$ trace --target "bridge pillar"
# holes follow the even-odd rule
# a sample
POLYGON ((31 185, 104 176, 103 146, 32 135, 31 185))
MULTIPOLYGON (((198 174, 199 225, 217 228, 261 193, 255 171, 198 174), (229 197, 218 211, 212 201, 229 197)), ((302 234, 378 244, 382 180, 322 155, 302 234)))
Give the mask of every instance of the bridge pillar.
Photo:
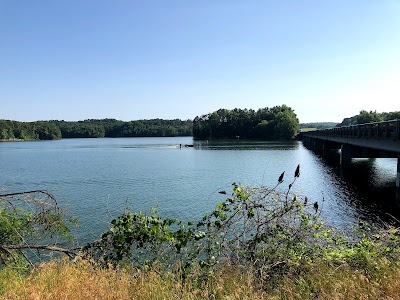
POLYGON ((322 140, 318 139, 314 139, 313 148, 314 151, 318 154, 324 156, 325 152, 325 142, 322 140))
POLYGON ((396 186, 396 197, 397 203, 400 207, 400 156, 397 161, 397 169, 396 186))
POLYGON ((340 163, 342 167, 347 167, 351 165, 352 153, 352 146, 347 144, 342 144, 341 146, 340 163))

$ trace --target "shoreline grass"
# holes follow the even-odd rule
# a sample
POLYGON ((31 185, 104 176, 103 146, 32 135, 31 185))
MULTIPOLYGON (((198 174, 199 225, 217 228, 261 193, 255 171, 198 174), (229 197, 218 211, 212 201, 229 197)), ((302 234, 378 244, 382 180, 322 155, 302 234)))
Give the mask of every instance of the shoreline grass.
MULTIPOLYGON (((30 245, 21 245, 21 232, 29 236, 43 227, 52 229, 48 234, 60 233, 68 236, 68 229, 62 221, 61 214, 46 210, 47 214, 41 213, 32 225, 30 212, 15 209, 3 210, 3 243, 0 248, 0 299, 185 299, 189 300, 208 299, 400 299, 400 228, 384 224, 378 228, 361 221, 346 235, 332 227, 324 227, 319 218, 318 202, 308 203, 307 199, 290 194, 290 187, 300 175, 300 165, 294 173, 294 178, 286 193, 266 188, 246 188, 233 183, 233 193, 223 202, 218 203, 212 213, 206 215, 196 224, 192 222, 184 224, 179 220, 159 217, 155 209, 149 214, 140 212, 132 213, 127 209, 124 214, 111 221, 110 228, 100 238, 76 251, 61 249, 71 258, 55 259, 37 264, 31 268, 28 259, 21 250, 30 245)), ((53 252, 55 247, 33 245, 31 250, 44 248, 53 252)), ((277 186, 283 182, 284 172, 279 177, 277 186)), ((229 195, 225 190, 219 193, 229 195)))
POLYGON ((111 268, 97 268, 88 262, 81 260, 75 263, 67 260, 46 262, 36 266, 29 274, 22 275, 14 269, 5 268, 0 271, 0 299, 144 299, 185 299, 189 300, 202 299, 349 299, 400 299, 400 269, 392 267, 389 261, 382 259, 376 265, 381 269, 372 275, 346 265, 334 266, 322 262, 306 266, 302 271, 286 275, 276 287, 272 288, 265 281, 262 285, 250 270, 245 270, 229 265, 223 265, 207 278, 195 275, 183 280, 178 271, 172 270, 163 272, 155 268, 147 271, 136 271, 118 270, 111 268))

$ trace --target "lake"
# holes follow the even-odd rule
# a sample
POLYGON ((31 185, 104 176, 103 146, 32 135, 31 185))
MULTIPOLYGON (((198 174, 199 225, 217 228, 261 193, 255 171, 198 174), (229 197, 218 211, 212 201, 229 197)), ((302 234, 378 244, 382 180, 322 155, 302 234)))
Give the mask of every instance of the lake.
POLYGON ((322 216, 328 224, 346 228, 360 219, 374 221, 388 218, 386 212, 398 215, 393 209, 395 194, 396 159, 353 159, 352 166, 349 170, 340 170, 337 153, 333 153, 330 159, 323 159, 304 147, 301 142, 221 141, 193 141, 191 137, 169 138, 113 138, 91 139, 67 139, 55 141, 9 142, 0 144, 0 188, 2 193, 41 189, 47 189, 56 196, 61 206, 66 208, 79 219, 80 227, 74 230, 80 242, 93 240, 106 230, 109 222, 128 206, 134 211, 142 210, 147 211, 156 206, 162 216, 174 217, 186 220, 192 219, 197 220, 212 209, 216 203, 225 198, 217 192, 221 190, 230 191, 234 182, 254 187, 263 185, 272 187, 276 185, 279 175, 285 170, 284 183, 279 187, 284 191, 293 178, 296 167, 300 164, 301 175, 293 187, 293 191, 321 204, 323 198, 322 216), (194 144, 194 148, 185 148, 184 144, 194 144))

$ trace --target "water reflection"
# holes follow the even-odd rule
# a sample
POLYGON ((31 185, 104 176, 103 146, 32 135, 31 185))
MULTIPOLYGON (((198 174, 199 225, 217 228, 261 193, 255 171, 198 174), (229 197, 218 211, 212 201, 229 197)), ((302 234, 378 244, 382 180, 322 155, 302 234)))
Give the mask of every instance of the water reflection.
POLYGON ((386 212, 394 212, 390 204, 395 202, 395 189, 396 163, 395 159, 353 160, 351 168, 344 170, 340 169, 338 152, 333 150, 327 158, 319 156, 305 148, 301 142, 272 142, 240 140, 206 141, 194 141, 189 137, 171 138, 147 138, 79 139, 43 142, 9 143, 0 144, 0 186, 8 192, 39 189, 46 189, 55 193, 61 206, 67 208, 81 220, 77 235, 82 242, 92 240, 108 227, 108 222, 123 211, 127 204, 134 211, 147 210, 156 205, 163 216, 188 220, 196 220, 213 209, 216 203, 225 199, 217 191, 230 189, 233 182, 255 187, 262 185, 274 187, 281 173, 286 170, 284 181, 279 188, 285 191, 293 177, 296 166, 300 164, 300 176, 292 190, 298 195, 307 196, 310 202, 319 201, 323 216, 329 224, 345 228, 360 218, 368 220, 388 219, 386 212))
POLYGON ((340 167, 339 151, 333 150, 323 157, 320 157, 323 164, 334 173, 336 178, 340 181, 339 185, 351 194, 346 197, 342 197, 342 200, 356 211, 360 218, 373 222, 378 222, 382 221, 391 223, 395 223, 395 219, 400 219, 400 210, 396 200, 396 188, 395 184, 396 176, 396 167, 397 159, 391 158, 352 159, 351 167, 345 168, 340 167))
MULTIPOLYGON (((395 185, 396 175, 396 159, 388 158, 354 159, 350 168, 340 168, 340 151, 336 150, 330 150, 323 157, 312 152, 312 154, 318 161, 324 173, 325 190, 335 189, 335 197, 338 202, 338 206, 350 212, 358 218, 377 223, 382 221, 390 223, 394 223, 396 219, 400 219, 400 211, 399 206, 396 201, 396 189, 395 185)), ((302 144, 296 141, 290 142, 268 142, 256 140, 230 140, 216 141, 211 140, 207 141, 194 141, 194 148, 201 150, 299 150, 299 147, 303 148, 302 144)), ((325 212, 329 220, 332 219, 331 212, 325 212)), ((306 159, 302 158, 298 162, 305 163, 306 159)), ((332 221, 340 226, 341 222, 332 221)))
POLYGON ((277 141, 248 140, 242 140, 238 139, 234 140, 228 139, 226 140, 217 140, 219 141, 211 140, 195 140, 193 144, 195 149, 204 150, 297 150, 300 144, 296 141, 287 142, 277 141))

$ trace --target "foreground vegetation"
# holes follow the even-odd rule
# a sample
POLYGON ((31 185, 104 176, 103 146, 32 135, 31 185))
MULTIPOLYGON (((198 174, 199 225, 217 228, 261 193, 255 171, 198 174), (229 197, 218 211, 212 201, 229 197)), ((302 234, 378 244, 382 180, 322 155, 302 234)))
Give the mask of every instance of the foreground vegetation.
POLYGON ((4 269, 0 271, 0 299, 132 299, 152 300, 159 299, 264 299, 398 299, 400 287, 400 269, 390 268, 388 261, 378 261, 377 265, 381 272, 372 276, 343 264, 339 267, 335 267, 321 263, 307 266, 298 274, 294 272, 285 276, 277 287, 272 290, 265 290, 253 272, 228 265, 222 266, 206 279, 199 281, 195 276, 184 280, 177 271, 160 272, 157 268, 140 272, 129 270, 117 270, 113 268, 98 268, 85 261, 72 262, 64 260, 45 263, 40 265, 27 275, 22 275, 13 269, 4 269))
POLYGON ((215 206, 214 210, 195 223, 160 217, 154 208, 150 213, 124 211, 122 215, 111 221, 109 230, 105 232, 96 240, 85 245, 68 245, 70 219, 65 219, 65 214, 57 206, 56 199, 44 190, 0 195, 0 297, 7 299, 131 299, 308 299, 365 299, 396 298, 400 287, 400 232, 397 227, 381 224, 379 228, 375 228, 361 221, 346 233, 324 225, 319 215, 324 203, 295 195, 290 191, 300 175, 299 165, 284 192, 278 190, 288 176, 283 172, 274 188, 261 187, 251 188, 232 183, 232 191, 222 190, 215 196, 225 198, 215 206), (34 265, 34 261, 46 258, 50 254, 54 256, 52 261, 34 265), (69 257, 59 261, 53 253, 60 253, 69 257))

